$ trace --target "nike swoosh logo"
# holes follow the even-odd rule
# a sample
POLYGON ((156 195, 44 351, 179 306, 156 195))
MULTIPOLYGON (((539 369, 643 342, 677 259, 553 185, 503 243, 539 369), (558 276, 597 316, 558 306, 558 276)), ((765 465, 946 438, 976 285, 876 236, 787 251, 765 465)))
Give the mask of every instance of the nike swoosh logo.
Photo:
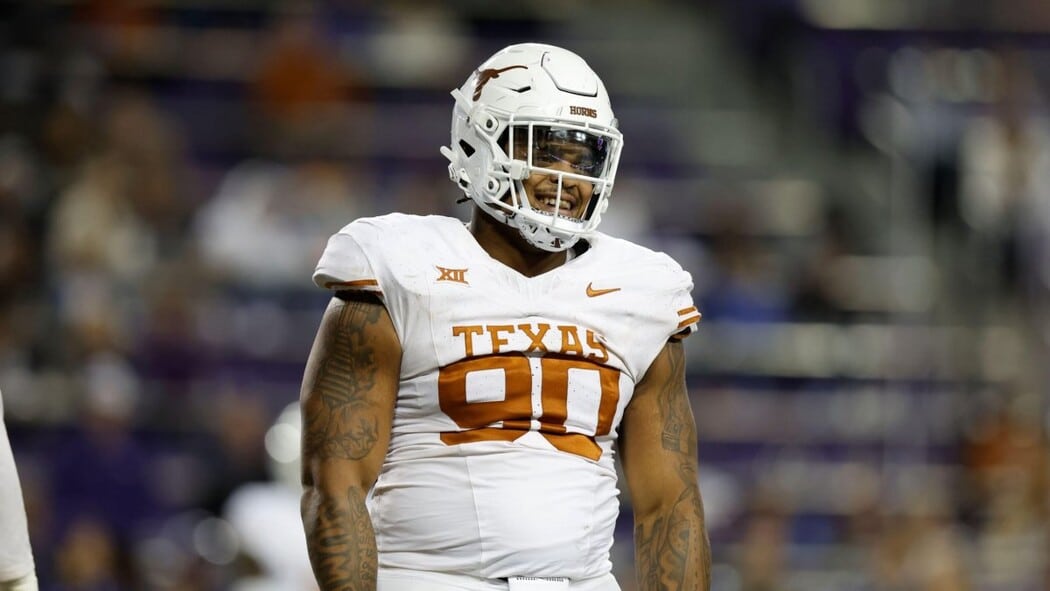
POLYGON ((586 289, 586 293, 588 297, 595 297, 619 291, 622 289, 620 288, 594 289, 592 283, 589 283, 586 289))

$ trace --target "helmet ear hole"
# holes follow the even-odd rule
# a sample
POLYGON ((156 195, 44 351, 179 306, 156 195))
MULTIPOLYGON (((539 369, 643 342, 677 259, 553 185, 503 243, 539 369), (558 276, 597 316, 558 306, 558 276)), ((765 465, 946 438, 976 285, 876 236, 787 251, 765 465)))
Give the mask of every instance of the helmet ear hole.
POLYGON ((486 191, 490 194, 495 195, 499 189, 500 183, 495 179, 490 177, 487 181, 486 186, 486 191))
POLYGON ((486 113, 482 122, 481 123, 482 127, 487 133, 491 134, 495 132, 499 125, 498 121, 493 115, 486 113))

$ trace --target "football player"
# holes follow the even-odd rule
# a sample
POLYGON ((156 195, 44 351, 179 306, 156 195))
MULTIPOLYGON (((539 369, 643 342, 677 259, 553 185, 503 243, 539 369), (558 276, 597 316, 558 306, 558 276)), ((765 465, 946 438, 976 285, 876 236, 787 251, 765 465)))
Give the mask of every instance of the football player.
POLYGON ((682 339, 694 331, 700 316, 691 300, 692 278, 670 257, 596 231, 610 198, 623 141, 603 83, 579 55, 550 45, 522 44, 504 48, 480 66, 454 95, 451 145, 440 150, 448 159, 451 179, 475 205, 469 225, 449 217, 393 214, 356 220, 332 236, 313 276, 317 285, 334 291, 309 357, 302 387, 304 492, 302 510, 313 570, 322 590, 618 590, 609 557, 619 507, 615 455, 620 458, 635 520, 636 565, 641 589, 708 590, 709 550, 698 484, 695 426, 686 390, 682 339))
POLYGON ((0 395, 0 591, 36 591, 38 587, 35 572, 35 566, 28 535, 26 515, 20 484, 3 417, 2 395, 0 395))

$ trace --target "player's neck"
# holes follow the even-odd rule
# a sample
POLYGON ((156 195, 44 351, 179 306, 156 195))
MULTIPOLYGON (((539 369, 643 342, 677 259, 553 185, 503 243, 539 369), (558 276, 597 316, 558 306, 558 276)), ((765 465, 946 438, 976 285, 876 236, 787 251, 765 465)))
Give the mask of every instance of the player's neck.
POLYGON ((528 243, 517 230, 498 221, 480 210, 475 210, 469 229, 481 247, 493 258, 527 277, 534 277, 554 269, 568 261, 567 252, 550 252, 539 249, 528 243))

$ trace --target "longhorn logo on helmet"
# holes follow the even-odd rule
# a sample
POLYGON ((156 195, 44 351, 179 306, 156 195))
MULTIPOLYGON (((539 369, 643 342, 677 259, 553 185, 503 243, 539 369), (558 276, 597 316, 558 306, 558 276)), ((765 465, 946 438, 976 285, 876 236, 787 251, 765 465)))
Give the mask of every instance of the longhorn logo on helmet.
POLYGON ((514 65, 503 68, 497 69, 486 69, 479 71, 472 98, 476 101, 480 98, 483 87, 491 80, 500 76, 500 74, 509 70, 518 68, 527 69, 527 66, 523 65, 514 65))

